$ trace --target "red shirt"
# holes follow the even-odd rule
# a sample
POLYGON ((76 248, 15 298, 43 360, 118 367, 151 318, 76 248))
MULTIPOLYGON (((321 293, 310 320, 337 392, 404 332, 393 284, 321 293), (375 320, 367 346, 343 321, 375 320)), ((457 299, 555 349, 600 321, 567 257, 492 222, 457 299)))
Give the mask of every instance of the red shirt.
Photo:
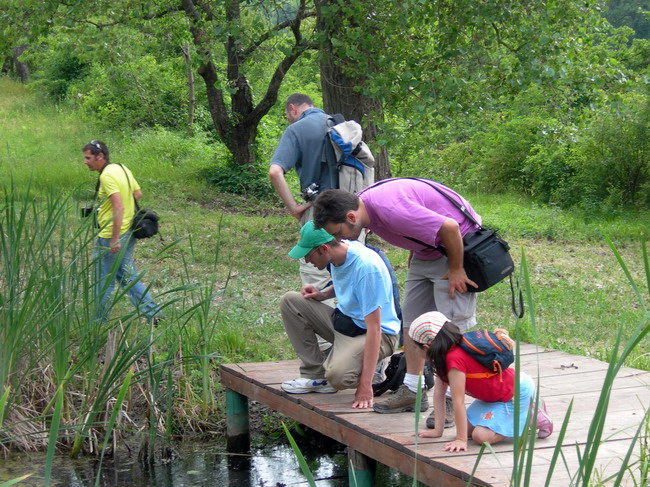
MULTIPOLYGON (((471 396, 477 399, 488 402, 508 402, 514 397, 514 368, 510 367, 500 374, 487 378, 474 379, 466 377, 466 393, 471 396)), ((459 346, 453 346, 446 356, 447 370, 456 369, 466 374, 491 372, 487 368, 482 365, 473 358, 459 346)))

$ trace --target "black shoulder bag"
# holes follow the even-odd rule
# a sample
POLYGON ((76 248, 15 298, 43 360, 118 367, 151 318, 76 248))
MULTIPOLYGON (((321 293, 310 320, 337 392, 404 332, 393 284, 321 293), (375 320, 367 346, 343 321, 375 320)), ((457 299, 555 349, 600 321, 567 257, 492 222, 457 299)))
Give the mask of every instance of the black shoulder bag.
POLYGON ((153 210, 147 209, 141 209, 131 189, 130 179, 124 167, 120 164, 118 164, 123 170, 126 177, 130 192, 133 197, 135 205, 135 211, 131 227, 133 236, 137 239, 149 238, 157 234, 159 230, 159 217, 153 210))

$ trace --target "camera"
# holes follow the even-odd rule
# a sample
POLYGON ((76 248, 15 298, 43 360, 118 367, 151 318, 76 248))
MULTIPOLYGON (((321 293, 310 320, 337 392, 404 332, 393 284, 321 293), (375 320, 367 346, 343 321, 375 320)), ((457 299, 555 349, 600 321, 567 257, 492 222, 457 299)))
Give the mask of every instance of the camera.
POLYGON ((99 209, 93 206, 86 206, 80 208, 82 217, 86 218, 93 215, 93 214, 99 209))
POLYGON ((309 186, 302 190, 301 195, 301 196, 306 202, 310 202, 312 201, 318 196, 319 192, 319 185, 316 183, 311 183, 309 186))

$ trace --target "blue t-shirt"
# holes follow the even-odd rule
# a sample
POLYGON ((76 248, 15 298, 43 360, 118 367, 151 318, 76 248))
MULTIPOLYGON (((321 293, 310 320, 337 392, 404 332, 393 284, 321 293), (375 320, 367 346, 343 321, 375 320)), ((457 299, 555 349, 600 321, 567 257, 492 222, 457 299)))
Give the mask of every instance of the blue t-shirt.
POLYGON ((401 326, 395 311, 391 278, 385 265, 378 254, 357 241, 346 241, 348 248, 346 259, 341 266, 331 266, 332 279, 338 302, 337 307, 340 311, 351 318, 361 328, 366 329, 364 318, 381 307, 381 332, 391 335, 398 335, 401 326))
POLYGON ((301 183, 301 189, 305 189, 312 183, 316 182, 320 184, 320 191, 331 188, 329 173, 326 169, 321 173, 323 148, 327 131, 326 123, 328 116, 324 111, 318 108, 309 108, 302 113, 300 118, 285 130, 275 150, 271 163, 281 166, 286 174, 290 169, 295 168, 301 183))

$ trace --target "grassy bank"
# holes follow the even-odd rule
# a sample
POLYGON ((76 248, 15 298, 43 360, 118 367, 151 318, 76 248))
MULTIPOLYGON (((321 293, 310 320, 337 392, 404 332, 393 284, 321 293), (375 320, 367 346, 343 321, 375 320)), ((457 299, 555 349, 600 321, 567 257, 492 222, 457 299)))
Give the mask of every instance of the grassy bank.
MULTIPOLYGON (((108 142, 112 159, 131 167, 144 190, 144 204, 160 213, 162 237, 139 242, 135 255, 144 280, 159 301, 168 303, 164 325, 151 330, 133 315, 125 298, 116 302, 110 327, 95 334, 86 327, 87 310, 79 310, 89 283, 75 284, 75 302, 55 313, 56 306, 40 317, 44 325, 37 338, 48 345, 28 360, 32 367, 23 382, 47 369, 47 381, 39 381, 40 402, 32 405, 45 429, 58 410, 62 424, 87 442, 101 420, 85 417, 94 408, 71 398, 95 377, 106 377, 104 387, 91 393, 101 410, 115 405, 107 398, 118 391, 128 368, 134 368, 134 396, 126 400, 163 435, 214 430, 223 413, 213 397, 219 386, 214 366, 221 360, 237 362, 283 359, 295 356, 284 334, 277 303, 284 292, 299 289, 298 263, 285 255, 296 241, 298 224, 283 212, 279 204, 219 194, 205 183, 202 171, 224 152, 203 137, 190 138, 163 131, 96 133, 91 122, 64 108, 52 107, 28 92, 24 87, 0 78, 0 181, 6 194, 0 206, 22 204, 29 188, 28 213, 33 216, 57 208, 51 231, 54 255, 58 255, 61 274, 70 278, 60 285, 69 290, 74 276, 87 276, 87 267, 71 268, 72 250, 87 257, 90 230, 78 216, 78 207, 91 201, 96 177, 82 163, 81 147, 94 137, 108 142), (117 376, 106 376, 96 358, 113 342, 124 354, 117 376), (94 348, 88 348, 84 336, 95 336, 94 348), (79 368, 70 368, 70 360, 84 361, 79 368), (49 365, 55 357, 60 368, 53 372, 49 365), (177 386, 172 394, 168 388, 173 381, 177 386), (130 341, 120 345, 122 335, 130 341)), ((466 194, 487 224, 499 228, 512 247, 516 261, 526 252, 536 305, 537 338, 531 330, 524 339, 569 352, 606 359, 619 326, 624 325, 624 339, 640 322, 641 310, 623 272, 602 236, 610 235, 638 282, 645 287, 639 236, 649 234, 650 213, 588 217, 539 205, 520 196, 466 194)), ((478 322, 487 327, 514 327, 508 284, 502 283, 479 297, 478 322)), ((28 408, 17 391, 16 367, 5 370, 5 385, 12 385, 8 403, 14 415, 28 408)), ((375 240, 387 253, 402 284, 405 277, 407 253, 375 240)), ((626 364, 650 371, 649 345, 645 342, 631 354, 626 364)), ((7 270, 0 286, 5 292, 10 285, 7 270)), ((26 327, 31 322, 15 314, 26 327)), ((38 306, 33 305, 34 318, 38 318, 38 306)))

